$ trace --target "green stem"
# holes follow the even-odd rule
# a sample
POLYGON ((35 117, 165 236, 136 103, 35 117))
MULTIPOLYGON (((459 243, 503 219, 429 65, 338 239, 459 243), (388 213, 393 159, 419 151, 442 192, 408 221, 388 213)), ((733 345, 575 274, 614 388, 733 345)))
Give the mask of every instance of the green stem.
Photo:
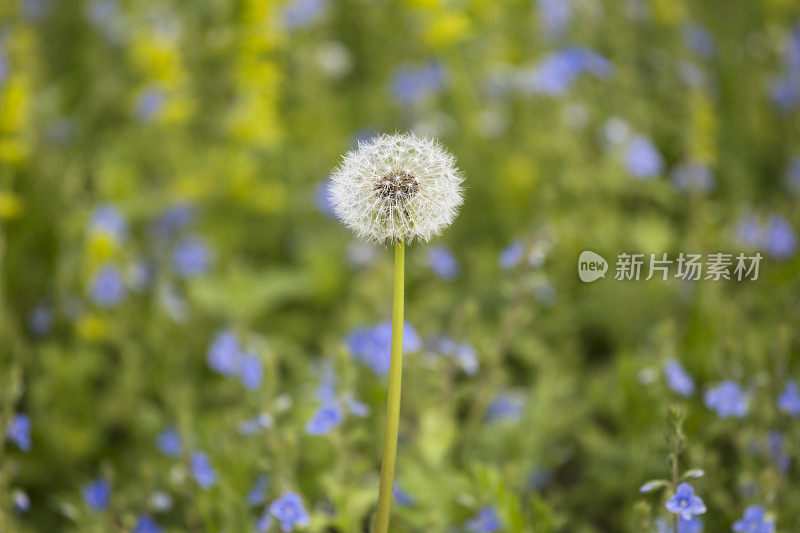
POLYGON ((392 327, 391 357, 387 401, 387 414, 376 517, 373 533, 388 533, 396 458, 400 414, 403 344, 404 304, 404 259, 405 251, 403 241, 397 241, 395 247, 394 287, 392 327))

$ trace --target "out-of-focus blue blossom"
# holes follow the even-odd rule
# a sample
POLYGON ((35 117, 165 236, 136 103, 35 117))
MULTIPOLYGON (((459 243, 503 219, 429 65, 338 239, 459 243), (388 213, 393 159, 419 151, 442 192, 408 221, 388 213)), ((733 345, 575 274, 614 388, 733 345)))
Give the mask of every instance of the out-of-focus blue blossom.
POLYGON ((150 88, 142 93, 137 100, 135 107, 135 114, 138 119, 142 121, 149 121, 155 118, 163 107, 165 99, 163 91, 157 88, 150 88))
POLYGON ((433 348, 440 354, 450 357, 455 360, 467 375, 474 376, 479 371, 479 364, 475 350, 469 344, 463 343, 458 343, 445 337, 434 340, 433 348))
POLYGON ((286 7, 283 13, 283 18, 284 26, 289 29, 293 29, 306 27, 312 24, 320 18, 328 5, 328 0, 292 0, 286 7))
POLYGON ((489 423, 496 423, 506 421, 516 422, 521 417, 524 406, 524 399, 517 394, 507 393, 498 393, 491 402, 487 410, 486 418, 489 423))
POLYGON ((406 65, 402 66, 395 72, 391 84, 392 93, 398 102, 404 105, 408 105, 423 101, 442 89, 447 81, 447 72, 441 64, 435 61, 419 66, 406 65))
MULTIPOLYGON (((352 357, 363 362, 379 377, 388 375, 391 357, 391 339, 392 327, 391 322, 385 322, 369 328, 360 328, 355 330, 347 337, 346 342, 352 357)), ((422 341, 412 326, 407 321, 404 325, 403 340, 403 352, 411 352, 419 350, 422 346, 422 341)))
POLYGON ((545 35, 556 37, 564 34, 572 17, 572 5, 571 0, 538 0, 537 5, 537 10, 540 28, 545 35))
POLYGON ((273 521, 269 510, 268 508, 264 510, 261 516, 256 523, 256 530, 260 533, 266 533, 271 529, 273 521))
POLYGON ((576 80, 584 73, 592 74, 600 79, 607 80, 613 75, 613 68, 610 62, 602 55, 591 49, 579 47, 569 47, 546 56, 537 66, 522 73, 520 80, 520 88, 525 92, 554 96, 561 95, 569 91, 576 80))
POLYGON ((790 380, 782 391, 777 400, 778 409, 783 412, 795 417, 800 416, 800 388, 795 380, 790 380))
POLYGON ((260 358, 256 355, 252 353, 244 353, 242 356, 240 366, 240 380, 245 387, 251 390, 257 390, 261 385, 263 373, 263 364, 260 358))
POLYGON ((320 406, 307 423, 305 427, 306 432, 310 435, 324 435, 340 425, 344 419, 344 415, 340 407, 336 403, 332 403, 320 406))
POLYGON ((314 199, 317 209, 325 215, 334 216, 333 206, 330 189, 330 179, 325 179, 316 186, 314 190, 314 199))
POLYGON ((637 179, 648 179, 657 177, 661 173, 664 164, 662 156, 657 149, 647 138, 640 136, 636 136, 629 142, 625 155, 625 165, 628 172, 631 176, 637 179))
POLYGON ((785 259, 793 256, 797 248, 797 238, 793 229, 789 223, 782 217, 775 215, 768 221, 765 232, 765 249, 771 255, 779 259, 785 259))
POLYGON ((123 279, 119 269, 112 265, 105 265, 95 275, 90 284, 90 294, 92 299, 99 307, 106 308, 110 308, 115 306, 122 301, 125 296, 126 291, 123 279))
POLYGON ((428 256, 428 260, 431 270, 441 278, 445 280, 450 281, 456 278, 460 272, 461 267, 458 261, 448 247, 442 246, 434 246, 429 249, 428 256))
POLYGON ((737 225, 737 239, 741 244, 750 248, 757 248, 761 246, 763 233, 760 227, 758 219, 751 215, 747 215, 740 220, 737 225))
POLYGON ((162 529, 158 525, 150 516, 146 515, 141 515, 138 519, 131 533, 162 533, 162 529))
POLYGON ((471 533, 491 533, 502 530, 502 523, 495 507, 491 506, 481 509, 475 517, 467 521, 465 525, 465 530, 471 533))
POLYGON ((168 208, 164 212, 157 220, 154 225, 152 230, 156 237, 162 240, 167 240, 181 230, 191 225, 195 218, 196 214, 194 206, 188 203, 179 203, 168 208))
POLYGON ((674 514, 679 514, 683 520, 691 520, 693 516, 705 513, 706 509, 705 505, 701 498, 696 495, 693 488, 689 484, 684 482, 679 484, 674 494, 666 503, 666 507, 668 511, 674 514))
POLYGON ((753 505, 746 508, 742 518, 734 523, 732 527, 733 531, 739 533, 773 533, 775 530, 775 524, 773 520, 767 518, 765 510, 761 507, 757 505, 753 505))
POLYGON ((102 233, 107 235, 112 238, 115 242, 120 243, 126 239, 128 234, 128 227, 125 219, 117 208, 108 204, 104 204, 97 207, 94 211, 89 222, 89 232, 92 234, 102 233))
POLYGON ((713 58, 716 52, 716 46, 713 38, 706 28, 694 20, 684 25, 682 32, 684 43, 696 54, 705 60, 709 60, 713 58))
POLYGON ((13 507, 16 512, 22 514, 27 513, 30 507, 30 499, 28 495, 24 492, 20 490, 15 490, 13 494, 13 507))
POLYGON ((707 407, 717 412, 719 418, 735 417, 739 418, 743 417, 747 414, 749 406, 749 398, 747 394, 743 392, 738 384, 732 380, 727 380, 712 388, 707 391, 704 396, 704 402, 707 407))
POLYGON ((776 430, 771 430, 767 436, 767 448, 770 456, 780 472, 786 472, 790 466, 791 460, 786 451, 785 446, 785 439, 782 433, 776 430))
POLYGON ((259 476, 256 480, 255 484, 248 494, 247 500, 250 507, 260 505, 266 501, 266 492, 270 482, 266 476, 259 476))
POLYGON ((270 506, 270 512, 273 517, 279 521, 282 531, 287 532, 292 531, 296 526, 303 527, 308 526, 310 522, 310 517, 304 506, 301 498, 297 493, 291 492, 286 492, 278 499, 273 502, 270 506))
POLYGON ((671 390, 685 397, 691 396, 695 390, 695 384, 690 375, 685 370, 681 364, 676 359, 669 359, 664 366, 664 373, 667 384, 671 390))
POLYGON ((696 161, 686 161, 672 170, 671 177, 673 182, 677 188, 683 191, 711 192, 715 186, 714 174, 708 166, 696 161))
POLYGON ((345 399, 345 404, 349 412, 355 416, 363 418, 369 416, 370 412, 370 408, 362 402, 354 398, 350 397, 345 399))
POLYGON ((800 99, 800 81, 790 76, 782 75, 772 81, 770 89, 770 95, 775 105, 781 109, 787 111, 792 109, 800 99))
POLYGON ((24 414, 16 414, 12 419, 9 424, 6 431, 6 435, 9 440, 17 445, 21 450, 28 452, 31 448, 31 438, 30 434, 31 430, 31 425, 30 418, 24 414))
POLYGON ((393 485, 393 497, 395 504, 402 507, 414 505, 415 501, 413 497, 401 487, 396 480, 393 485))
POLYGON ((273 417, 268 413, 264 412, 251 419, 243 421, 239 424, 239 432, 243 435, 252 435, 269 428, 273 426, 273 417))
POLYGON ((205 453, 198 451, 194 451, 191 455, 191 468, 194 479, 203 490, 207 490, 216 484, 217 478, 216 473, 211 465, 207 455, 205 453))
POLYGON ((218 333, 215 337, 207 352, 207 361, 211 369, 225 375, 234 375, 238 373, 241 365, 241 348, 239 340, 235 332, 231 330, 225 330, 218 333))
POLYGON ((153 493, 150 499, 150 502, 152 506, 156 511, 163 512, 167 511, 171 509, 173 504, 172 497, 166 492, 162 491, 158 491, 153 493))
POLYGON ((800 196, 800 156, 793 157, 788 166, 786 174, 786 183, 788 190, 795 195, 800 196))
POLYGON ((110 503, 111 493, 111 487, 109 482, 105 479, 101 478, 85 486, 82 491, 83 498, 86 504, 94 511, 101 511, 106 509, 110 503))
POLYGON ((29 329, 34 336, 41 337, 48 333, 52 324, 53 313, 51 307, 44 303, 40 303, 32 310, 28 323, 29 329))
POLYGON ((514 268, 522 261, 525 253, 525 247, 522 241, 518 240, 515 240, 500 253, 498 261, 501 267, 507 270, 514 268))
POLYGON ((173 428, 168 428, 161 432, 156 438, 156 446, 159 451, 167 456, 176 457, 180 456, 182 447, 182 442, 179 434, 177 430, 173 428))
MULTIPOLYGON (((702 533, 703 529, 703 521, 697 516, 693 516, 690 520, 685 520, 679 516, 678 521, 677 533, 702 533)), ((656 522, 656 528, 654 533, 675 533, 673 522, 661 516, 656 522)))
POLYGON ((319 387, 317 389, 317 399, 322 403, 331 403, 336 401, 336 374, 330 361, 326 361, 323 368, 322 375, 319 387))
POLYGON ((786 69, 793 74, 800 74, 800 25, 795 25, 791 33, 789 34, 784 51, 784 57, 786 69))
POLYGON ((211 263, 211 253, 206 243, 201 239, 194 237, 189 237, 177 245, 173 253, 173 267, 180 276, 187 278, 198 276, 207 272, 211 263))

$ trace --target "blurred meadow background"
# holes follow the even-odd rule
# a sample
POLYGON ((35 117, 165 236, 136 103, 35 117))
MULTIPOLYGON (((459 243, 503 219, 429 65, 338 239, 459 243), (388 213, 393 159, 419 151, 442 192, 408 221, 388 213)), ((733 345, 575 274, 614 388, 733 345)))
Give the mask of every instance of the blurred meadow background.
POLYGON ((3 0, 0 14, 0 532, 367 532, 376 501, 389 351, 392 250, 357 242, 331 215, 324 182, 342 154, 379 132, 410 131, 438 137, 457 157, 466 178, 466 200, 457 222, 433 243, 408 249, 403 404, 392 532, 674 532, 672 495, 682 473, 708 511, 693 507, 676 523, 679 532, 800 530, 800 260, 798 253, 800 162, 800 8, 796 1, 648 0, 202 0, 3 0), (741 252, 764 255, 757 281, 613 280, 618 253, 741 252), (610 261, 607 278, 585 285, 576 276, 580 251, 594 250, 610 261))

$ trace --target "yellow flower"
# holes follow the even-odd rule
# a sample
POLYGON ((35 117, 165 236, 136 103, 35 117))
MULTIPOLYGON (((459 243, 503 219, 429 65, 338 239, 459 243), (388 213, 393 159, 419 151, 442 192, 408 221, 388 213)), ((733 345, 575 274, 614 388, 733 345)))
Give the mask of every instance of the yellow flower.
POLYGON ((117 244, 112 235, 104 231, 97 231, 92 234, 88 242, 88 256, 92 264, 98 264, 104 262, 114 255, 118 248, 117 244))
POLYGON ((653 12, 657 20, 665 25, 674 26, 684 22, 687 18, 686 6, 678 0, 653 0, 652 3, 653 12))
POLYGON ((452 12, 436 16, 426 30, 425 37, 429 45, 436 47, 444 47, 457 42, 470 33, 471 27, 470 19, 463 13, 452 12))
POLYGON ((6 220, 18 217, 24 211, 24 202, 19 196, 11 192, 5 191, 0 191, 0 219, 4 219, 6 220))
POLYGON ((78 319, 76 326, 78 334, 81 338, 88 340, 97 340, 105 338, 108 333, 108 324, 104 318, 95 314, 86 314, 78 319))

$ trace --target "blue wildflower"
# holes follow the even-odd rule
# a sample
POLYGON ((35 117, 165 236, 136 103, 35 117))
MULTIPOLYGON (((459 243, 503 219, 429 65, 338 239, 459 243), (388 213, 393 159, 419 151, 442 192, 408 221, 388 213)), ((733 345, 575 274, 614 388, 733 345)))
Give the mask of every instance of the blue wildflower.
POLYGON ((667 383, 670 389, 679 394, 686 397, 691 396, 695 390, 695 383, 679 362, 674 359, 669 359, 664 366, 664 372, 667 383))
POLYGON ((787 169, 785 178, 787 187, 795 196, 800 196, 800 156, 794 156, 790 162, 787 169))
MULTIPOLYGON (((692 518, 688 520, 678 517, 678 522, 677 533, 702 533, 703 529, 703 521, 697 516, 692 516, 692 518)), ((656 529, 654 533, 675 533, 673 522, 661 516, 656 522, 656 529)))
POLYGON ((268 477, 264 476, 259 476, 256 480, 255 484, 248 494, 247 501, 250 506, 258 506, 266 501, 266 492, 269 485, 268 477))
POLYGON ((712 59, 716 52, 716 46, 712 36, 705 27, 694 21, 688 23, 684 26, 682 31, 684 43, 697 55, 706 60, 712 59))
POLYGON ((308 526, 310 522, 310 518, 299 495, 293 492, 286 492, 278 499, 273 502, 270 506, 270 512, 273 517, 279 521, 282 531, 287 532, 292 531, 296 525, 302 527, 308 526))
POLYGON ((177 245, 173 253, 172 263, 174 268, 179 275, 185 278, 194 277, 206 273, 210 267, 211 261, 211 253, 206 243, 201 239, 194 237, 187 238, 177 245))
POLYGON ((676 187, 682 191, 710 192, 714 189, 715 183, 714 174, 708 166, 696 161, 686 161, 674 169, 671 174, 672 180, 676 187))
POLYGON ((244 353, 241 358, 240 367, 240 380, 245 387, 251 390, 257 390, 261 385, 263 373, 263 365, 261 359, 256 355, 252 353, 244 353))
POLYGON ((273 520, 270 514, 269 509, 265 509, 261 516, 256 523, 256 530, 260 533, 266 533, 271 529, 273 520))
POLYGON ((521 240, 515 240, 499 254, 499 263, 501 267, 507 270, 514 268, 520 263, 525 253, 525 247, 521 240))
POLYGON ((712 388, 707 391, 704 396, 704 402, 707 407, 716 411, 720 418, 735 417, 739 418, 743 417, 747 414, 749 406, 749 399, 748 395, 744 393, 736 382, 727 380, 712 388))
POLYGON ((781 432, 772 429, 767 436, 767 448, 772 459, 779 471, 786 472, 790 466, 791 460, 787 454, 785 448, 785 439, 781 432))
POLYGON ((668 511, 674 514, 679 514, 682 519, 689 520, 695 515, 706 513, 706 508, 701 498, 696 495, 693 488, 689 484, 684 482, 679 484, 674 494, 666 503, 666 507, 668 511))
POLYGON ((516 394, 506 393, 498 393, 491 402, 487 410, 486 418, 488 422, 493 423, 508 421, 517 421, 521 417, 524 405, 523 399, 516 394))
POLYGON ((392 92, 397 101, 404 105, 410 105, 425 100, 443 88, 447 80, 447 71, 437 62, 433 61, 421 66, 402 66, 395 73, 391 84, 392 92))
POLYGON ((741 244, 750 248, 755 248, 760 247, 763 235, 757 218, 751 215, 747 215, 739 220, 736 231, 738 240, 741 244))
POLYGON ((360 401, 351 397, 345 398, 345 404, 349 412, 355 416, 360 417, 367 417, 370 413, 370 409, 367 405, 360 401))
POLYGON ((800 390, 796 381, 794 380, 789 380, 781 394, 779 396, 777 401, 778 409, 783 412, 795 417, 800 416, 800 390))
POLYGON ((449 249, 444 246, 432 246, 428 252, 428 260, 431 270, 442 279, 450 281, 456 278, 460 272, 460 265, 458 261, 449 249))
POLYGON ((743 518, 737 521, 733 524, 732 531, 739 533, 773 533, 775 530, 775 524, 773 520, 767 518, 765 510, 761 507, 757 505, 753 505, 746 508, 744 512, 743 518))
POLYGON ((156 438, 156 445, 160 452, 168 456, 175 457, 181 456, 182 442, 179 434, 175 428, 168 428, 161 432, 156 438))
POLYGON ((239 340, 236 334, 231 330, 226 330, 218 332, 208 349, 207 356, 207 361, 211 369, 225 375, 234 375, 239 372, 241 364, 241 349, 239 340))
POLYGON ((323 403, 331 403, 336 401, 336 375, 330 362, 325 363, 321 381, 317 391, 317 399, 323 403))
POLYGON ((41 337, 47 334, 52 324, 53 313, 51 307, 43 303, 39 303, 33 310, 29 318, 28 327, 32 334, 37 337, 41 337))
POLYGON ((306 432, 310 435, 324 435, 340 425, 344 421, 344 416, 340 407, 337 404, 333 403, 320 406, 308 422, 305 427, 306 432))
POLYGON ((89 222, 89 232, 93 234, 101 233, 109 236, 116 242, 120 243, 126 239, 128 231, 127 222, 118 209, 108 203, 97 207, 94 211, 89 222))
POLYGON ((414 505, 415 501, 413 497, 409 493, 402 489, 398 482, 395 481, 393 485, 393 497, 394 501, 397 505, 402 507, 414 505))
MULTIPOLYGON (((388 375, 391 357, 391 333, 392 327, 390 322, 385 322, 369 328, 360 328, 355 330, 347 337, 346 342, 352 357, 363 362, 379 377, 388 375)), ((407 321, 404 325, 403 342, 403 352, 411 352, 419 350, 422 345, 422 341, 412 326, 407 321)))
POLYGON ((306 27, 314 23, 323 13, 328 3, 328 0, 292 0, 286 7, 283 13, 284 26, 289 29, 293 29, 306 27))
POLYGON ((27 452, 31 450, 31 435, 30 437, 31 427, 30 418, 26 415, 22 414, 18 414, 13 417, 8 426, 6 431, 6 435, 9 440, 17 445, 21 449, 27 452))
POLYGON ((779 108, 785 111, 791 110, 797 103, 800 99, 800 82, 795 77, 784 75, 773 80, 770 87, 770 96, 774 104, 779 108))
POLYGON ((137 100, 135 107, 135 113, 138 119, 142 121, 149 121, 156 117, 159 112, 163 107, 165 99, 163 91, 156 88, 150 88, 142 93, 137 100))
POLYGON ((565 32, 572 17, 572 5, 571 0, 538 0, 537 5, 537 11, 541 29, 544 34, 553 37, 561 36, 565 32))
POLYGON ((596 51, 587 48, 577 47, 570 47, 546 56, 537 66, 523 73, 520 82, 522 90, 532 93, 553 96, 561 95, 569 91, 574 83, 582 74, 587 73, 601 79, 609 79, 613 73, 613 67, 607 59, 596 51))
POLYGON ((111 492, 111 487, 109 482, 105 479, 101 478, 85 486, 82 491, 83 498, 86 504, 94 511, 101 511, 107 508, 110 502, 111 492))
POLYGON ((131 533, 162 533, 162 529, 158 525, 150 516, 146 515, 141 515, 138 519, 131 533))
POLYGON ((273 423, 273 419, 271 415, 265 412, 264 412, 251 419, 243 421, 239 424, 239 432, 243 435, 252 435, 261 431, 262 430, 272 427, 273 423))
POLYGON ((106 265, 97 272, 90 284, 90 293, 93 300, 99 307, 106 308, 110 308, 120 303, 125 296, 125 288, 122 276, 118 269, 114 266, 110 265, 106 265))
POLYGON ((625 156, 625 163, 628 173, 633 177, 637 179, 648 179, 656 177, 661 173, 664 164, 662 156, 654 145, 647 138, 640 136, 636 136, 630 142, 627 148, 625 156))
POLYGON ((467 521, 465 525, 466 532, 474 533, 492 533, 501 529, 502 525, 500 518, 494 506, 482 508, 475 517, 467 521))
POLYGON ((13 494, 13 507, 16 512, 22 514, 27 513, 30 507, 30 499, 27 493, 20 490, 15 490, 13 494))
POLYGON ((783 217, 777 216, 773 216, 768 222, 765 232, 765 247, 767 252, 771 255, 779 259, 785 259, 791 257, 795 252, 797 248, 797 238, 791 226, 783 217))
POLYGON ((190 203, 179 203, 168 208, 164 212, 157 220, 152 230, 155 235, 162 240, 166 240, 182 229, 188 226, 194 221, 195 215, 195 209, 190 203))
POLYGON ((207 455, 204 452, 196 451, 191 454, 191 464, 192 474, 195 480, 203 490, 207 490, 216 484, 217 478, 216 473, 211 465, 207 455))
POLYGON ((167 511, 171 509, 173 504, 171 496, 167 493, 163 491, 158 491, 153 493, 150 500, 152 507, 158 511, 162 512, 167 511))

